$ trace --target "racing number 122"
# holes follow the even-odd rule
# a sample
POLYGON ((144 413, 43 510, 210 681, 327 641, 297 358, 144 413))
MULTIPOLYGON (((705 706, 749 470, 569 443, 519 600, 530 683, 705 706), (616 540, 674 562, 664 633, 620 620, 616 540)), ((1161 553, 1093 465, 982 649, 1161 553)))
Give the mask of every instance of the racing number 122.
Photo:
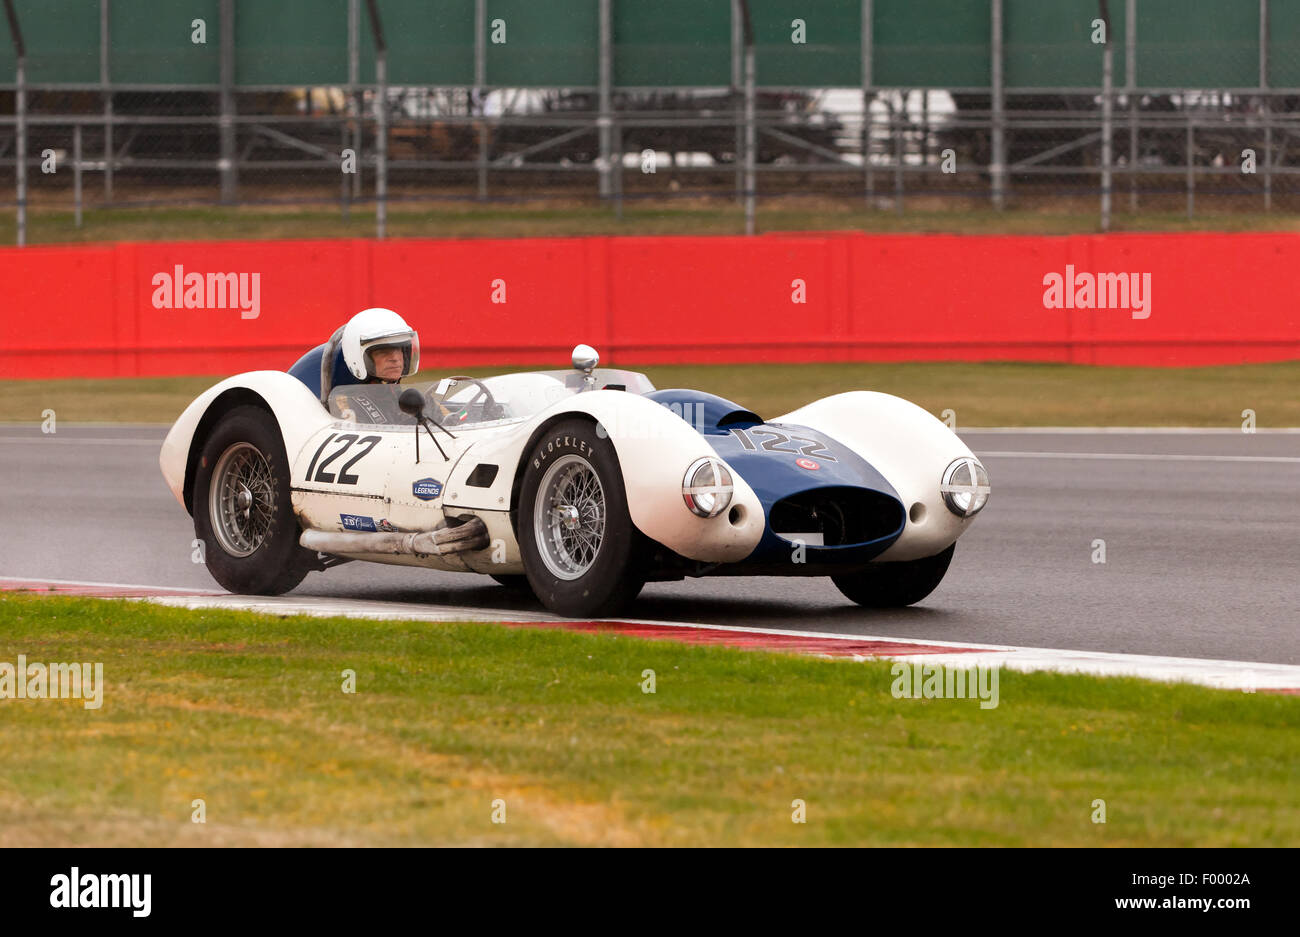
POLYGON ((748 432, 739 428, 734 428, 730 431, 737 436, 745 450, 755 451, 759 448, 749 436, 770 437, 761 443, 761 448, 768 451, 809 456, 816 456, 826 461, 832 462, 837 461, 829 452, 824 443, 803 437, 791 436, 769 429, 755 429, 748 432), (799 448, 784 448, 783 443, 806 444, 799 448))
POLYGON ((322 443, 313 456, 306 473, 306 482, 314 481, 354 485, 358 483, 359 476, 349 473, 350 469, 376 446, 382 439, 378 436, 368 436, 359 438, 357 434, 350 433, 340 435, 330 434, 322 443), (326 471, 327 467, 346 452, 356 442, 365 448, 342 466, 336 479, 334 474, 326 471), (317 461, 326 447, 333 440, 344 444, 326 458, 317 469, 317 461))

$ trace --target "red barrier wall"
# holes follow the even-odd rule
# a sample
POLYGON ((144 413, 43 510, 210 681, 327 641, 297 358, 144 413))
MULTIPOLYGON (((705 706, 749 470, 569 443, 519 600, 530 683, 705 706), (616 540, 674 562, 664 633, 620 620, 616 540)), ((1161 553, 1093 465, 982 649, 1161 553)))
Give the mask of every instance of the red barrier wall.
POLYGON ((1192 234, 1049 237, 903 236, 835 233, 724 237, 549 238, 514 240, 347 240, 157 243, 0 249, 0 376, 15 378, 229 374, 257 368, 285 368, 359 309, 378 304, 396 309, 420 331, 426 365, 561 363, 579 340, 594 344, 608 363, 871 360, 1031 360, 1096 364, 1195 365, 1300 359, 1300 314, 1296 310, 1294 278, 1300 267, 1300 234, 1192 234), (1128 309, 1044 308, 1045 275, 1065 273, 1069 264, 1078 272, 1150 274, 1150 317, 1136 319, 1128 309), (155 277, 179 266, 187 273, 258 273, 261 305, 253 319, 237 308, 155 308, 155 277), (805 302, 794 302, 800 280, 805 302))

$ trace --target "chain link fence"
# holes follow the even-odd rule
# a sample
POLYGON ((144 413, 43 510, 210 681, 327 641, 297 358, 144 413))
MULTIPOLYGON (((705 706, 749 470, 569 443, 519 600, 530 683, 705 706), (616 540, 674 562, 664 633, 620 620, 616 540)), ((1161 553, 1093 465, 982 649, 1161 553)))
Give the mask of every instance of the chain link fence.
MULTIPOLYGON (((1056 0, 1051 17, 1026 20, 1032 6, 991 0, 960 6, 964 34, 945 47, 943 22, 915 26, 935 35, 930 47, 890 45, 890 29, 918 13, 889 7, 889 0, 847 0, 835 5, 848 29, 856 12, 857 33, 823 45, 842 74, 857 51, 857 86, 817 88, 761 83, 786 65, 785 18, 750 22, 770 3, 733 0, 731 14, 710 27, 730 34, 692 39, 689 25, 668 52, 699 57, 700 76, 729 71, 727 85, 619 87, 612 81, 615 56, 622 54, 610 23, 622 4, 594 0, 596 48, 546 46, 593 60, 599 79, 595 86, 503 87, 488 85, 487 5, 463 3, 477 18, 464 55, 476 85, 389 84, 386 58, 403 25, 382 24, 386 4, 340 0, 334 13, 347 16, 348 82, 243 88, 233 81, 236 42, 220 42, 214 58, 222 79, 213 86, 62 84, 18 78, 0 87, 0 208, 75 214, 116 207, 232 205, 336 205, 341 214, 378 209, 380 232, 388 203, 556 199, 599 201, 619 212, 628 201, 696 198, 749 200, 829 198, 883 211, 970 209, 1095 212, 1106 228, 1110 212, 1286 211, 1300 208, 1299 87, 1270 87, 1270 77, 1300 86, 1300 64, 1277 53, 1296 48, 1300 0, 1241 0, 1221 37, 1180 33, 1159 0, 1056 0), (1220 80, 1222 87, 1138 87, 1130 80, 1150 73, 1163 79, 1220 80), (882 87, 877 77, 915 73, 933 71, 925 87, 882 87), (1024 87, 1064 76, 1095 87, 1024 87), (899 57, 908 50, 941 56, 930 66, 899 57), (729 49, 721 64, 700 57, 729 49), (986 75, 984 85, 959 84, 986 75)), ((20 18, 8 0, 15 67, 22 66, 20 18)), ((234 0, 213 0, 221 22, 234 15, 234 0)), ((113 6, 100 0, 104 36, 113 6)))

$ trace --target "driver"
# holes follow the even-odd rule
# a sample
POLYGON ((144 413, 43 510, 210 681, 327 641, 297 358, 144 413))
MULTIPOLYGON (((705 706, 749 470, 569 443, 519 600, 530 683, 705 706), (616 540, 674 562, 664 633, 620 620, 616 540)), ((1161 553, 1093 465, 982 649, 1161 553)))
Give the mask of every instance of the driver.
POLYGON ((389 309, 376 307, 360 311, 344 326, 340 344, 345 364, 354 377, 362 383, 398 384, 403 377, 415 374, 419 367, 419 342, 417 333, 395 312, 389 309))

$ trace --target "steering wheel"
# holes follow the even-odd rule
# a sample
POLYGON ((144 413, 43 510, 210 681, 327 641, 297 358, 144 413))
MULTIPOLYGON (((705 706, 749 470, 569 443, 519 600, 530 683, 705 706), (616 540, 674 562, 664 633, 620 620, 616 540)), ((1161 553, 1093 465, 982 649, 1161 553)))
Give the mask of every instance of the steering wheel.
POLYGON ((471 399, 463 403, 457 402, 450 405, 445 404, 446 397, 436 401, 445 416, 451 416, 453 412, 458 413, 466 413, 481 399, 485 398, 483 405, 483 420, 496 420, 504 417, 504 408, 496 402, 490 390, 484 382, 476 378, 461 375, 444 379, 455 382, 468 382, 476 386, 478 390, 471 399))

